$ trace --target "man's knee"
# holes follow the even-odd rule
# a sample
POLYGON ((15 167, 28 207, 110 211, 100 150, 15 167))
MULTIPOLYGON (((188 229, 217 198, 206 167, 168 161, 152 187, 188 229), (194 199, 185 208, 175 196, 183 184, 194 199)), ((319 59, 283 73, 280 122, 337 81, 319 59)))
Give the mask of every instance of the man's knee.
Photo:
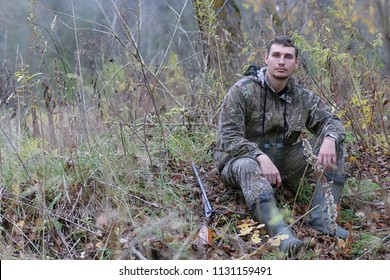
POLYGON ((247 158, 245 157, 243 158, 239 158, 233 161, 232 164, 232 168, 237 170, 239 173, 244 172, 258 172, 260 169, 259 165, 257 161, 251 158, 247 158))
POLYGON ((261 176, 261 172, 259 164, 253 159, 243 157, 245 158, 238 158, 230 160, 225 166, 222 171, 221 176, 223 180, 226 185, 241 185, 242 181, 247 181, 248 179, 252 179, 257 176, 261 176))
POLYGON ((249 158, 239 158, 232 162, 231 170, 231 174, 234 178, 236 185, 240 187, 243 193, 248 206, 252 205, 255 200, 263 193, 272 192, 272 187, 268 181, 263 176, 260 166, 256 160, 249 158))

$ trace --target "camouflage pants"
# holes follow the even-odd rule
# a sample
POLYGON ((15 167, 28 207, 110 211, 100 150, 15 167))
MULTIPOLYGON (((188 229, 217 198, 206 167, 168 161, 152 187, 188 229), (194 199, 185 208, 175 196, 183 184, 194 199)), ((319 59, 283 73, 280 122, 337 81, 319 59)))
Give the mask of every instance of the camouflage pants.
MULTIPOLYGON (((221 178, 226 186, 235 188, 239 187, 242 191, 247 204, 250 207, 259 195, 274 190, 266 178, 262 176, 262 171, 257 161, 251 158, 245 157, 231 158, 225 165, 221 172, 221 178)), ((281 175, 283 186, 289 186, 298 184, 302 177, 314 171, 306 161, 306 157, 303 152, 302 141, 289 146, 279 148, 273 147, 267 154, 278 169, 281 175)), ((337 169, 331 171, 332 174, 343 175, 344 157, 344 145, 342 144, 337 147, 337 169)), ((309 141, 313 148, 313 152, 317 155, 323 139, 321 138, 319 142, 315 139, 309 141)))

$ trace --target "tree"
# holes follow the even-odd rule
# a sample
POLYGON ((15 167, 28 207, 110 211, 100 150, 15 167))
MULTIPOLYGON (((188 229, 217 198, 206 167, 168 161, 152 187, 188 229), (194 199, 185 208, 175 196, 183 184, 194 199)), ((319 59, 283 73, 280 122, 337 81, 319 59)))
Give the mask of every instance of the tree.
POLYGON ((193 4, 198 22, 202 44, 202 50, 204 57, 203 65, 204 69, 209 70, 215 69, 218 75, 223 78, 225 86, 230 86, 236 73, 241 71, 239 55, 242 46, 241 25, 241 14, 239 9, 234 0, 215 0, 211 1, 201 0, 193 0, 193 4))
POLYGON ((390 6, 389 1, 383 0, 378 0, 374 3, 376 4, 379 17, 379 26, 381 26, 381 31, 383 35, 383 61, 385 65, 384 70, 385 75, 386 75, 390 76, 390 6))

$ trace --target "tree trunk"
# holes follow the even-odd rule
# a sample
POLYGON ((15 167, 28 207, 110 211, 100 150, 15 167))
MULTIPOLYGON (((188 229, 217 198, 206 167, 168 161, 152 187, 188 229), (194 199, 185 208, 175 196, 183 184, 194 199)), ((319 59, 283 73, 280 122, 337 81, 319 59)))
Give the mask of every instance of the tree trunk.
POLYGON ((390 6, 389 1, 377 0, 376 2, 379 13, 379 19, 380 25, 382 28, 381 32, 383 35, 383 61, 385 65, 384 69, 385 75, 390 76, 390 6))
POLYGON ((242 43, 241 28, 241 15, 237 5, 234 0, 216 0, 212 1, 206 0, 193 0, 193 5, 195 10, 200 32, 200 37, 202 42, 203 60, 204 71, 209 71, 214 69, 226 87, 230 87, 236 78, 236 73, 241 72, 241 63, 239 55, 241 52, 242 43))

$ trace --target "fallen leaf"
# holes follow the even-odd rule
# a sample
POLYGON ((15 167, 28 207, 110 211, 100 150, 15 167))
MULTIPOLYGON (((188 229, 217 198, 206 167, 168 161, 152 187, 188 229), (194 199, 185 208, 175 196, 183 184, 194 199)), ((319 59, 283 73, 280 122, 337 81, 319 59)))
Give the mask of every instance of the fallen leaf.
POLYGON ((21 220, 17 222, 16 225, 16 229, 15 234, 18 235, 23 235, 23 229, 25 225, 25 221, 23 220, 21 220))
POLYGON ((91 251, 95 248, 95 245, 91 242, 89 243, 87 243, 85 247, 86 250, 91 251))
POLYGON ((348 159, 349 162, 354 162, 358 159, 354 156, 350 156, 348 159))
POLYGON ((251 237, 251 241, 253 244, 257 244, 261 242, 262 241, 259 234, 259 231, 256 230, 251 237))
POLYGON ((376 212, 374 212, 370 214, 370 218, 374 220, 379 220, 380 218, 380 214, 376 212))
POLYGON ((386 228, 387 226, 387 224, 380 222, 377 223, 377 228, 386 228))
POLYGON ((259 224, 256 228, 258 229, 265 228, 265 224, 259 224))
POLYGON ((271 246, 277 247, 280 246, 281 241, 286 239, 290 236, 286 234, 280 234, 282 235, 278 235, 269 239, 268 242, 271 246))
POLYGON ((17 222, 17 226, 22 230, 25 224, 25 221, 23 220, 19 220, 21 221, 17 222))
POLYGON ((346 243, 343 239, 339 238, 337 238, 337 247, 341 248, 339 249, 344 249, 346 247, 346 243))
POLYGON ((176 239, 172 236, 168 236, 164 238, 164 242, 170 243, 174 241, 176 239))
POLYGON ((279 239, 274 238, 270 238, 268 241, 269 244, 274 247, 279 247, 279 246, 281 242, 281 240, 279 239))
POLYGON ((251 233, 254 228, 253 225, 246 223, 242 224, 237 227, 240 228, 240 236, 244 236, 249 234, 250 233, 251 233))
POLYGON ((119 241, 122 245, 123 244, 128 242, 128 239, 126 238, 121 237, 120 239, 119 237, 119 241))
POLYGON ((237 226, 240 230, 240 236, 244 236, 247 235, 252 232, 252 231, 255 227, 256 223, 251 219, 247 219, 242 221, 243 223, 237 226))

